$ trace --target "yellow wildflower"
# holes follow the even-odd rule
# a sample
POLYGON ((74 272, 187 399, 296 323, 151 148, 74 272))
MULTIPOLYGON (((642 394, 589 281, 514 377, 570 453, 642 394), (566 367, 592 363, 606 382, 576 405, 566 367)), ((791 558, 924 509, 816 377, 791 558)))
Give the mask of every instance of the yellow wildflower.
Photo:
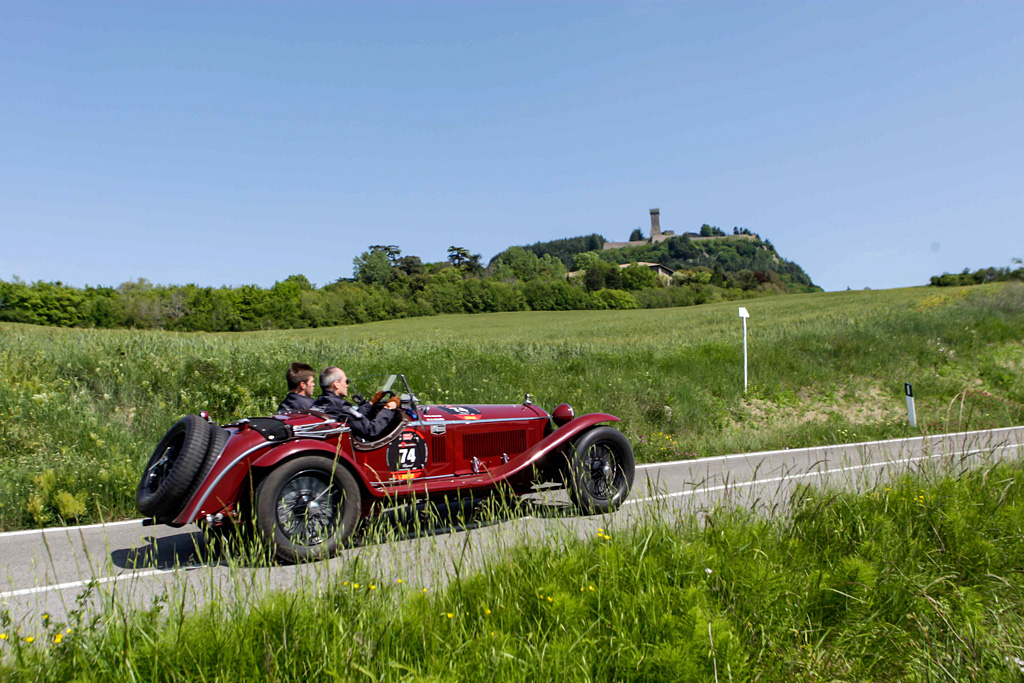
POLYGON ((27 643, 31 643, 34 642, 34 638, 33 636, 29 636, 25 638, 25 642, 27 643))
POLYGON ((61 633, 57 633, 54 637, 54 643, 56 644, 60 644, 63 639, 63 634, 61 633))

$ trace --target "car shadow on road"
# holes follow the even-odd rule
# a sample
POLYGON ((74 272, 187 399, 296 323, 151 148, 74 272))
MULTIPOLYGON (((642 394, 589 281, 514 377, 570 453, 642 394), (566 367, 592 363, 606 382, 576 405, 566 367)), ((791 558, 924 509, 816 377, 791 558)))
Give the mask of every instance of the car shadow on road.
POLYGON ((145 545, 113 550, 110 554, 111 561, 115 566, 130 570, 151 569, 168 569, 209 563, 203 559, 206 553, 202 552, 206 545, 202 531, 192 531, 157 538, 153 536, 144 538, 145 545))
MULTIPOLYGON (((461 532, 513 522, 518 519, 567 517, 579 514, 569 503, 541 496, 528 498, 468 500, 447 505, 427 504, 398 506, 386 509, 360 525, 350 542, 352 547, 368 547, 387 543, 461 532)), ((217 534, 197 530, 160 537, 150 536, 143 539, 145 544, 111 551, 110 558, 115 566, 129 570, 155 570, 231 564, 246 566, 266 566, 267 555, 253 550, 250 542, 241 541, 238 531, 217 534)))

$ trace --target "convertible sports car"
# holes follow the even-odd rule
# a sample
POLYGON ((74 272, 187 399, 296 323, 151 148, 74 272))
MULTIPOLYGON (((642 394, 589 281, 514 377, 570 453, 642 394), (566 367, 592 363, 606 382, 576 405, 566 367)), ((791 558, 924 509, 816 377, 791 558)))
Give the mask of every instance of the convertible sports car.
POLYGON ((629 442, 617 429, 602 424, 619 420, 604 412, 575 417, 570 405, 562 403, 550 414, 534 405, 528 395, 521 405, 420 405, 402 375, 386 376, 379 385, 381 396, 372 411, 397 394, 402 402, 385 432, 373 441, 360 440, 345 424, 316 411, 243 419, 220 428, 206 414, 186 416, 172 426, 151 456, 137 489, 137 507, 149 522, 178 526, 198 522, 216 528, 231 524, 252 524, 280 560, 289 562, 330 557, 352 533, 360 519, 409 500, 482 497, 503 489, 522 496, 541 484, 554 482, 565 485, 574 504, 584 513, 607 512, 619 506, 628 495, 634 479, 634 456, 629 442))

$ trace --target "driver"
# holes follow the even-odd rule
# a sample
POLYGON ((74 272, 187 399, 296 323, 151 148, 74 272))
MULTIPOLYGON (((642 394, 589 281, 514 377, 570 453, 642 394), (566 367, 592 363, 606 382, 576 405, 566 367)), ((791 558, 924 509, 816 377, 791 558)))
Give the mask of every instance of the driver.
POLYGON ((344 372, 339 367, 327 367, 320 373, 319 382, 322 392, 321 396, 314 402, 313 408, 348 424, 356 436, 368 440, 374 439, 384 431, 391 421, 395 411, 399 405, 399 399, 395 397, 390 398, 377 414, 371 418, 372 410, 384 393, 379 391, 373 398, 357 408, 344 399, 348 396, 348 380, 344 372))

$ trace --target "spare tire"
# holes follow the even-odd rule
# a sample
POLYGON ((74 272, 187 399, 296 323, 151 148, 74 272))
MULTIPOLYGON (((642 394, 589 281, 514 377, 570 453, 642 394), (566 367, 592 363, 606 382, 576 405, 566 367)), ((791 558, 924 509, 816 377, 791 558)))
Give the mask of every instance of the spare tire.
MULTIPOLYGON (((229 431, 215 424, 209 423, 210 436, 209 445, 201 466, 197 472, 186 494, 182 497, 181 502, 182 507, 188 503, 192 498, 209 474, 217 460, 224 450, 231 435, 229 431)), ((182 509, 178 509, 172 514, 176 516, 182 509)))
POLYGON ((137 490, 137 508, 143 515, 166 521, 176 516, 186 502, 184 498, 205 462, 211 436, 210 423, 197 415, 187 415, 172 426, 157 446, 145 469, 137 490))

